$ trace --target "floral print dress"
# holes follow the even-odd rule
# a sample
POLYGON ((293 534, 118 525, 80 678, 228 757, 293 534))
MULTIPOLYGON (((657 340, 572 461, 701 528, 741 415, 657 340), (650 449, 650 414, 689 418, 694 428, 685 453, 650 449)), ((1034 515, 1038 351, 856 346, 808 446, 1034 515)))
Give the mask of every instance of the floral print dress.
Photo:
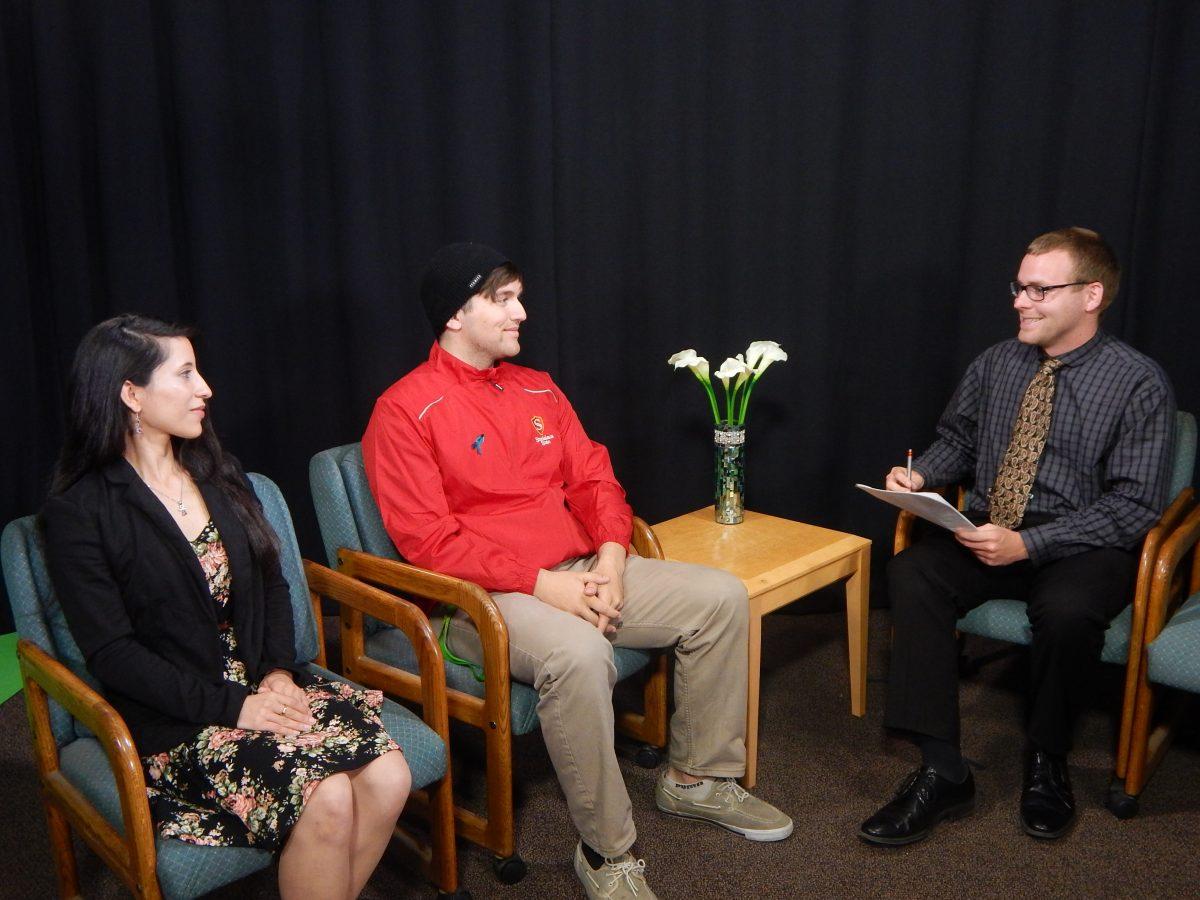
MULTIPOLYGON (((384 729, 379 715, 383 694, 317 678, 304 689, 315 724, 308 731, 283 739, 272 733, 216 725, 205 727, 193 739, 165 752, 142 758, 152 815, 160 835, 202 845, 249 846, 273 851, 281 847, 319 781, 339 772, 357 769, 398 746, 384 729)), ((225 660, 224 679, 247 686, 245 665, 238 655, 236 635, 231 625, 230 580, 227 552, 211 519, 192 543, 217 608, 225 660)))

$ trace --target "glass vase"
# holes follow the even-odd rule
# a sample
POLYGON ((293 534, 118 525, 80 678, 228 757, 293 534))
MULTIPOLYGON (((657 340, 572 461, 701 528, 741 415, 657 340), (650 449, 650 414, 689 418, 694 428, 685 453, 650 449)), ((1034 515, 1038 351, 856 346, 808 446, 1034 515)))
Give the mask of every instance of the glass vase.
POLYGON ((714 504, 716 521, 721 524, 737 524, 743 521, 744 511, 745 427, 730 425, 720 425, 714 429, 714 465, 715 469, 714 486, 714 504))

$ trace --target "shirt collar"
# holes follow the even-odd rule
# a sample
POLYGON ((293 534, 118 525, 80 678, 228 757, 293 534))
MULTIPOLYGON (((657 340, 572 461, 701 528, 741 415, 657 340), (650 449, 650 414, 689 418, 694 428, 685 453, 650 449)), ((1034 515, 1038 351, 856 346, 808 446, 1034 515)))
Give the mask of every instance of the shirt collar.
POLYGON ((480 370, 459 359, 447 351, 435 340, 430 350, 429 359, 430 364, 439 372, 450 376, 460 383, 473 381, 494 382, 500 377, 502 368, 507 364, 502 361, 489 368, 480 370))
POLYGON ((1084 344, 1072 350, 1057 357, 1061 361, 1062 367, 1074 366, 1083 362, 1111 340, 1105 332, 1098 329, 1095 335, 1084 344))

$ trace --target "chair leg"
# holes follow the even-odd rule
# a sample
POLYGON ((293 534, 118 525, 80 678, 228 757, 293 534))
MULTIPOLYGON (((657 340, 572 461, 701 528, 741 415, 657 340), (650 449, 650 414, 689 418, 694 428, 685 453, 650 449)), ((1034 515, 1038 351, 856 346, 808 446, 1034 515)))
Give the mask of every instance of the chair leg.
MULTIPOLYGON (((527 865, 516 851, 513 793, 512 737, 509 729, 510 721, 505 713, 507 696, 502 701, 488 697, 481 715, 473 722, 484 734, 486 753, 486 818, 462 807, 454 807, 458 835, 492 851, 494 873, 503 884, 515 884, 527 875, 527 865)), ((618 718, 618 729, 651 745, 639 751, 640 760, 649 760, 649 753, 655 754, 654 764, 658 764, 658 754, 653 748, 665 746, 667 731, 667 704, 668 660, 664 653, 650 667, 643 692, 644 714, 623 713, 618 718)))
POLYGON ((1133 754, 1132 745, 1136 739, 1134 735, 1134 720, 1136 716, 1136 699, 1138 687, 1136 672, 1127 675, 1125 694, 1121 715, 1120 730, 1113 771, 1104 805, 1111 812, 1119 819, 1128 819, 1136 815, 1138 810, 1138 795, 1128 791, 1127 779, 1130 769, 1130 761, 1133 754))
POLYGON ((1139 807, 1139 800, 1137 796, 1127 793, 1124 784, 1120 778, 1114 775, 1110 782, 1107 795, 1104 804, 1107 809, 1119 819, 1128 819, 1133 817, 1137 814, 1139 807))
POLYGON ((643 758, 637 762, 647 768, 656 767, 661 754, 656 753, 657 749, 665 748, 667 743, 668 721, 667 709, 668 665, 667 653, 659 653, 646 672, 643 687, 641 712, 627 710, 619 712, 616 717, 616 728, 622 734, 635 740, 645 742, 647 746, 634 752, 643 758))
POLYGON ((455 842, 453 801, 449 779, 442 779, 429 789, 413 789, 403 812, 395 827, 393 837, 395 845, 408 859, 438 890, 438 896, 444 900, 470 900, 470 893, 458 889, 457 846, 455 842))
POLYGON ((497 728, 486 730, 486 778, 488 829, 494 841, 490 846, 500 857, 515 854, 515 822, 513 796, 512 739, 508 731, 497 728))
POLYGON ((656 769, 662 764, 663 758, 663 753, 661 748, 655 747, 649 744, 644 744, 634 751, 633 760, 638 767, 649 769, 656 769))
POLYGON ((1126 780, 1126 790, 1132 795, 1140 794, 1143 790, 1166 753, 1190 695, 1158 688, 1168 696, 1160 698, 1160 710, 1156 716, 1157 724, 1147 723, 1146 736, 1140 747, 1131 748, 1129 770, 1126 780), (1135 759, 1136 750, 1140 751, 1135 759))
POLYGON ((1131 752, 1131 746, 1133 738, 1133 721, 1135 714, 1134 702, 1127 699, 1122 708, 1118 741, 1114 763, 1114 780, 1123 782, 1127 776, 1131 752))
POLYGON ((497 856, 493 858, 492 863, 493 872, 499 881, 504 884, 511 885, 520 882, 526 875, 528 871, 527 865, 518 853, 507 856, 497 856))
POLYGON ((72 842, 71 828, 67 817, 58 809, 50 803, 45 804, 51 846, 59 889, 59 896, 65 900, 69 898, 80 898, 77 865, 72 842))
POLYGON ((1130 733, 1130 742, 1125 769, 1125 792, 1132 796, 1138 796, 1143 788, 1147 778, 1147 759, 1149 751, 1150 726, 1154 711, 1156 691, 1144 679, 1137 694, 1134 713, 1130 733))
POLYGON ((450 897, 461 896, 458 887, 457 849, 455 839, 453 794, 451 777, 444 777, 429 793, 429 813, 428 824, 431 837, 432 850, 430 864, 430 876, 437 886, 441 896, 450 897))
POLYGON ((646 720, 646 733, 643 739, 654 747, 665 747, 667 742, 668 722, 667 710, 668 706, 668 657, 666 652, 661 652, 651 665, 651 670, 647 676, 643 696, 643 710, 646 720))
POLYGON ((1125 781, 1125 790, 1128 795, 1136 797, 1141 793, 1166 752, 1174 735, 1175 727, 1179 720, 1189 696, 1159 687, 1147 690, 1139 699, 1132 728, 1131 741, 1125 781), (1153 724, 1156 718, 1159 724, 1153 724), (1156 707, 1161 707, 1156 714, 1156 707))
POLYGON ((457 835, 493 853, 492 867, 497 879, 506 884, 515 884, 527 875, 527 865, 515 849, 515 822, 513 798, 512 743, 507 716, 485 716, 485 724, 480 727, 484 734, 486 754, 485 771, 485 816, 463 807, 453 806, 457 835))

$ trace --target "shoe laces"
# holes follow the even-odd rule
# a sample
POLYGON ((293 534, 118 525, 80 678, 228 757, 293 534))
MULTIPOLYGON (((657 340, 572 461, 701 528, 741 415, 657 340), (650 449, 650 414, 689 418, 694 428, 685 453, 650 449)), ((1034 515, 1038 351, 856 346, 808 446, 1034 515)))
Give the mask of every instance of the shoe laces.
POLYGON ((631 891, 636 895, 639 891, 638 881, 645 885, 645 873, 646 865, 644 859, 635 859, 631 857, 623 862, 606 861, 606 874, 609 889, 615 887, 619 882, 623 878, 631 891))
POLYGON ((1029 766, 1030 774, 1036 778, 1041 778, 1058 776, 1063 767, 1058 765, 1058 761, 1045 752, 1034 752, 1031 756, 1029 766))
POLYGON ((1035 752, 1030 756, 1026 781, 1026 789, 1031 788, 1035 783, 1039 785, 1042 793, 1048 793, 1059 798, 1073 799, 1068 767, 1065 761, 1056 759, 1043 752, 1035 752))
POLYGON ((716 794, 727 794, 732 796, 734 802, 740 804, 749 796, 749 792, 744 789, 732 778, 722 779, 716 788, 716 794))
POLYGON ((926 797, 936 779, 936 773, 932 768, 924 766, 908 774, 895 791, 893 801, 900 800, 912 791, 922 798, 926 797))

